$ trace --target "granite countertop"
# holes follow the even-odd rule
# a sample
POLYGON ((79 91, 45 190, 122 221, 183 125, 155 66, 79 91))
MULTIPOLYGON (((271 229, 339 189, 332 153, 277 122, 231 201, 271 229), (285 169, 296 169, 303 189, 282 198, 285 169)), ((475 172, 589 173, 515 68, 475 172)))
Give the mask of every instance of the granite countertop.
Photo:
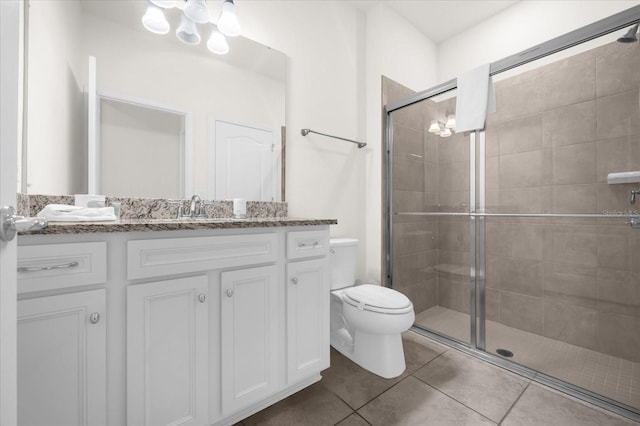
POLYGON ((245 228, 277 227, 298 226, 329 225, 337 224, 337 219, 316 219, 285 217, 258 217, 244 219, 222 218, 198 219, 122 219, 118 221, 106 222, 50 222, 47 228, 42 230, 22 232, 18 235, 70 234, 116 232, 165 231, 245 228))

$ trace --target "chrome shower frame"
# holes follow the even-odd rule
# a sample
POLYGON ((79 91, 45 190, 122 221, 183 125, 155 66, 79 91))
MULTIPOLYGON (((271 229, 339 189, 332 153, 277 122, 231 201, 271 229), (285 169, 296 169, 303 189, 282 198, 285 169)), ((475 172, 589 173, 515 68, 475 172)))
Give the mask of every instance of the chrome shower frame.
MULTIPOLYGON (((469 213, 411 212, 393 213, 393 112, 456 89, 458 80, 453 79, 399 101, 390 103, 384 106, 386 122, 384 151, 385 155, 385 193, 384 256, 386 275, 385 285, 393 288, 393 214, 429 216, 461 216, 469 218, 471 259, 469 277, 471 286, 470 297, 470 342, 466 344, 441 334, 414 326, 412 330, 481 359, 568 394, 636 421, 640 421, 640 410, 497 356, 485 351, 486 340, 485 281, 485 221, 487 217, 547 217, 596 218, 608 216, 597 214, 492 214, 485 211, 485 130, 470 133, 470 202, 469 213), (476 170, 476 149, 478 153, 476 170)), ((636 24, 640 21, 640 6, 636 6, 606 18, 490 64, 490 76, 496 75, 636 24)))

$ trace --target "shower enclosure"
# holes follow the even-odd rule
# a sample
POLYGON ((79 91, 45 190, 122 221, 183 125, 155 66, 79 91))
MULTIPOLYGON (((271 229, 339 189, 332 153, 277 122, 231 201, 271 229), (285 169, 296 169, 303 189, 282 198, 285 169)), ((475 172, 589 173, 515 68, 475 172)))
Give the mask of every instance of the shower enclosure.
POLYGON ((620 183, 611 173, 640 171, 640 43, 619 43, 615 39, 640 19, 640 5, 492 64, 497 111, 489 115, 484 131, 455 133, 456 84, 454 80, 416 94, 388 79, 383 82, 386 116, 385 227, 386 283, 407 295, 414 304, 416 315, 415 329, 443 342, 631 418, 640 420, 640 226, 632 226, 640 216, 640 202, 631 205, 633 191, 640 191, 640 182, 620 183))

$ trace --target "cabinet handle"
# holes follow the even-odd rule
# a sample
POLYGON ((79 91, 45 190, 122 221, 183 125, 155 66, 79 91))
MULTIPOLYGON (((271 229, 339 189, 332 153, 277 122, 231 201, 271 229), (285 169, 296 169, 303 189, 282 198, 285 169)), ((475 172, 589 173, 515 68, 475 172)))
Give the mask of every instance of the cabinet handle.
POLYGON ((319 244, 319 242, 317 241, 313 241, 315 242, 307 244, 305 243, 299 243, 298 246, 300 248, 304 248, 308 246, 312 246, 314 248, 318 246, 319 244))
POLYGON ((202 303, 204 303, 206 299, 206 298, 205 294, 201 294, 198 296, 198 300, 202 303))
POLYGON ((234 292, 233 291, 232 289, 228 289, 226 292, 226 294, 228 297, 232 297, 234 292))
POLYGON ((297 277, 293 277, 292 279, 291 277, 291 282, 294 284, 298 284, 298 279, 297 277))
POLYGON ((96 324, 99 322, 100 318, 100 314, 98 313, 92 313, 89 318, 89 319, 92 324, 96 324))
POLYGON ((76 267, 80 264, 78 263, 80 262, 75 261, 67 263, 56 265, 36 267, 18 267, 16 272, 29 272, 46 271, 51 270, 64 269, 76 267))

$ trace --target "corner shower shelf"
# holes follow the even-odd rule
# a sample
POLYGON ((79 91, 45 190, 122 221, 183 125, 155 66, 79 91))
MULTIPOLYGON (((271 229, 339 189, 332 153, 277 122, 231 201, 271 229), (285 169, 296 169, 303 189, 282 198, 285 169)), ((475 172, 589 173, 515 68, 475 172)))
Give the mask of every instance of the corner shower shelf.
POLYGON ((623 172, 609 173, 607 179, 608 184, 613 184, 636 183, 640 183, 640 171, 633 171, 631 172, 623 172))

